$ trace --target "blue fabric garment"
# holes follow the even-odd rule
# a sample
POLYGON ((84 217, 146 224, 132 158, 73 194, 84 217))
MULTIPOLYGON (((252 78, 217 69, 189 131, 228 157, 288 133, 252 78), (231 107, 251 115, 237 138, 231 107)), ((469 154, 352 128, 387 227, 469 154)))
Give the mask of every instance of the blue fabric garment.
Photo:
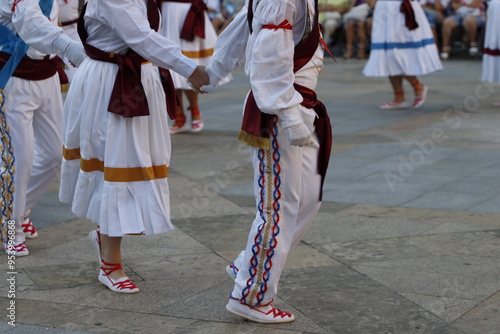
MULTIPOLYGON (((0 25, 0 44, 3 52, 11 54, 11 56, 0 72, 0 89, 4 89, 5 86, 20 62, 26 53, 29 47, 25 42, 4 25, 0 25)), ((53 4, 53 0, 40 0, 39 4, 43 14, 47 17, 49 17, 53 4)))
POLYGON ((395 42, 383 43, 372 43, 371 46, 371 50, 379 50, 402 49, 415 49, 427 46, 428 45, 434 44, 435 42, 433 38, 428 38, 430 39, 425 39, 420 41, 410 42, 405 42, 399 43, 395 42))

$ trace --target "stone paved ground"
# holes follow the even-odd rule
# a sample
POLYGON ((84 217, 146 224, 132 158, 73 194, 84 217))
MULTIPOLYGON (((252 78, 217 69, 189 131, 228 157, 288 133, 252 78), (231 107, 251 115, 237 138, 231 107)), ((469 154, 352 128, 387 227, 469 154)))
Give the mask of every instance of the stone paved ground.
POLYGON ((207 128, 199 134, 175 134, 170 176, 172 217, 177 230, 164 235, 124 238, 123 255, 125 269, 142 290, 138 295, 121 295, 111 292, 97 282, 97 261, 86 236, 95 224, 73 216, 67 206, 57 201, 57 182, 33 211, 32 217, 39 230, 39 239, 27 241, 32 255, 17 259, 16 305, 17 327, 7 324, 8 291, 6 257, 0 257, 0 309, 4 310, 0 332, 29 334, 34 333, 259 333, 410 334, 500 334, 500 109, 491 106, 493 101, 500 98, 500 87, 480 82, 481 61, 455 60, 444 63, 444 70, 421 78, 430 88, 428 102, 420 109, 384 111, 376 107, 392 98, 388 79, 364 78, 361 74, 364 61, 327 61, 317 92, 328 108, 333 121, 334 147, 325 187, 324 202, 317 218, 304 240, 292 254, 282 278, 277 304, 297 315, 296 322, 280 325, 259 325, 238 318, 226 312, 224 308, 232 283, 223 270, 244 245, 247 231, 254 215, 251 185, 252 177, 247 149, 236 141, 241 115, 241 106, 249 83, 240 70, 234 72, 234 80, 214 93, 200 97, 207 128))

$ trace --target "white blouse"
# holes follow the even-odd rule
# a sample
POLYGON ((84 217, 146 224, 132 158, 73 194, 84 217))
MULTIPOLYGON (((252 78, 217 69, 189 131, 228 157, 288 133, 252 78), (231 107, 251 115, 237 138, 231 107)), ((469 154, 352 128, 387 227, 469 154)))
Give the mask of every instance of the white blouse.
POLYGON ((88 35, 87 43, 103 51, 124 55, 130 48, 156 65, 173 70, 187 78, 193 73, 197 66, 195 62, 182 54, 179 46, 170 40, 151 29, 147 17, 146 1, 142 0, 88 0, 85 16, 85 25, 88 35))

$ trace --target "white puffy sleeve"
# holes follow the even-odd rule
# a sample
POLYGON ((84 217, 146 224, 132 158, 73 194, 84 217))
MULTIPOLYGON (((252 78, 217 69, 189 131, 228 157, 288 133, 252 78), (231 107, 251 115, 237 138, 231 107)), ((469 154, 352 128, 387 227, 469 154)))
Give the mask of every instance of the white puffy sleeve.
POLYGON ((293 71, 294 42, 293 31, 282 27, 288 24, 294 29, 304 29, 293 25, 297 23, 297 7, 298 1, 280 0, 263 0, 258 4, 254 13, 253 32, 255 40, 250 50, 251 54, 247 68, 256 102, 260 110, 266 113, 284 116, 291 113, 298 115, 299 111, 299 105, 303 100, 301 95, 295 91, 293 85, 295 78, 293 71), (279 27, 275 29, 271 27, 279 27))
POLYGON ((149 25, 149 22, 138 4, 130 0, 97 0, 99 8, 100 18, 110 28, 132 49, 143 57, 164 68, 171 69, 187 78, 193 73, 197 66, 195 62, 182 54, 179 46, 174 42, 151 29, 149 25))
POLYGON ((43 15, 37 0, 3 0, 0 6, 0 15, 2 18, 2 23, 7 23, 5 19, 9 18, 15 33, 27 44, 40 52, 47 54, 53 54, 61 51, 65 51, 66 47, 71 43, 71 39, 65 35, 62 29, 50 22, 48 18, 43 15))
POLYGON ((215 75, 220 78, 224 78, 233 70, 239 67, 245 60, 245 53, 249 36, 249 29, 247 19, 247 9, 245 5, 238 13, 233 20, 218 37, 216 42, 215 49, 212 59, 212 63, 209 65, 215 75))

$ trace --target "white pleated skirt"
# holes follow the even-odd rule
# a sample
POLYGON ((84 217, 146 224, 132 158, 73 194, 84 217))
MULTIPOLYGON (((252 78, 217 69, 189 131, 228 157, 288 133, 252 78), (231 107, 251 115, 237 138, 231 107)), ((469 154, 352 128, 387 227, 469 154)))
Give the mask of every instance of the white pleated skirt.
POLYGON ((87 218, 100 225, 101 233, 116 237, 128 234, 154 234, 166 232, 173 229, 170 219, 169 192, 167 177, 171 151, 165 95, 160 80, 158 68, 150 63, 142 64, 142 80, 151 115, 131 118, 125 118, 107 111, 108 106, 118 68, 117 65, 93 60, 89 58, 83 62, 73 81, 65 101, 63 127, 63 158, 59 198, 62 202, 71 203, 72 210, 77 216, 87 218))
POLYGON ((483 59, 483 63, 482 80, 495 83, 500 83, 500 0, 491 0, 488 5, 486 28, 485 37, 483 59))
POLYGON ((371 46, 369 59, 363 70, 363 75, 371 77, 382 77, 404 75, 418 76, 441 70, 442 66, 429 23, 418 1, 410 1, 419 27, 410 31, 405 25, 405 15, 399 11, 402 1, 378 0, 374 9, 371 46))
MULTIPOLYGON (((180 34, 186 17, 192 3, 168 2, 162 2, 161 13, 162 11, 162 24, 159 31, 160 33, 180 46, 183 54, 187 57, 193 59, 198 65, 207 66, 211 61, 217 36, 214 28, 206 12, 204 13, 205 19, 205 38, 203 39, 197 36, 194 37, 193 41, 188 41, 180 38, 180 34)), ((192 90, 187 83, 187 79, 174 71, 171 72, 175 88, 177 89, 192 90)))

